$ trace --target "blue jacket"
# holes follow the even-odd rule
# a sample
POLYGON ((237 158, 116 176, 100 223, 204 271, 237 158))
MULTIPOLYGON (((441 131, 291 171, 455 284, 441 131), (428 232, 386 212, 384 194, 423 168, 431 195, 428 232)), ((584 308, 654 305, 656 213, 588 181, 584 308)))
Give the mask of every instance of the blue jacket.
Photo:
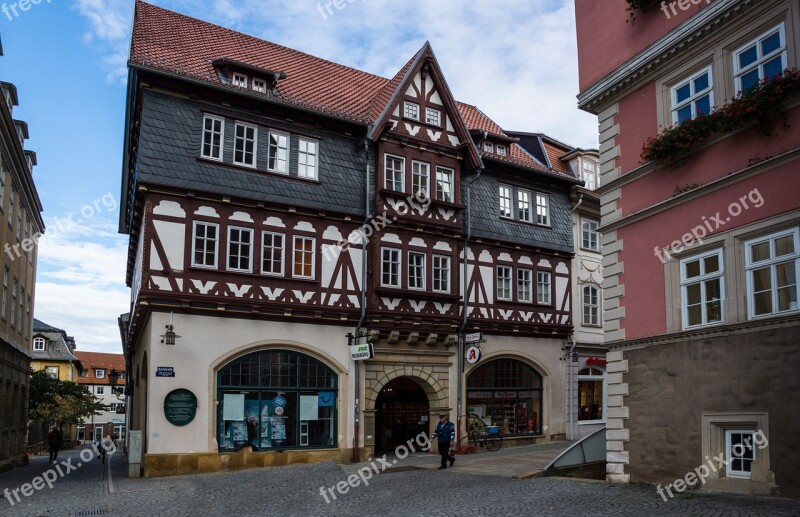
POLYGON ((437 426, 434 433, 433 438, 436 438, 438 442, 450 442, 455 441, 455 426, 452 422, 448 421, 443 423, 441 421, 437 426))

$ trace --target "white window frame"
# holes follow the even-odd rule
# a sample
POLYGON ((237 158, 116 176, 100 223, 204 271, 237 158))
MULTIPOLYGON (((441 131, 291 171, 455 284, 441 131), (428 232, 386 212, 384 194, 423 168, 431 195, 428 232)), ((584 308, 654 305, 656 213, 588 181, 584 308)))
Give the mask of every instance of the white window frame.
POLYGON ((687 106, 691 104, 691 119, 697 118, 698 114, 696 102, 707 95, 709 96, 709 100, 710 112, 714 107, 714 82, 712 66, 709 65, 693 74, 681 81, 671 88, 671 106, 672 120, 673 124, 678 124, 678 112, 687 106), (709 84, 707 88, 699 92, 695 91, 694 81, 705 74, 708 74, 709 80, 709 84), (688 84, 690 89, 690 94, 688 98, 680 102, 677 99, 678 90, 688 84))
POLYGON ((586 158, 581 158, 581 178, 585 183, 585 188, 593 191, 597 189, 600 183, 599 176, 599 164, 593 160, 586 158), (591 165, 591 171, 587 171, 586 165, 591 165), (587 181, 587 174, 591 177, 587 181))
POLYGON ((510 186, 500 184, 499 189, 499 200, 500 218, 513 218, 512 202, 513 190, 510 186))
POLYGON ((252 83, 252 89, 255 91, 262 93, 266 93, 267 91, 267 83, 265 80, 261 79, 253 78, 252 83))
MULTIPOLYGON (((756 460, 757 456, 755 438, 756 431, 749 429, 725 429, 725 450, 726 472, 726 477, 737 479, 752 479, 752 467, 756 460), (749 446, 744 446, 741 456, 734 456, 732 449, 732 434, 749 435, 749 446), (749 461, 751 466, 751 471, 739 470, 735 470, 732 462, 736 459, 743 461, 749 461), (752 454, 752 458, 746 458, 748 451, 752 454)), ((747 444, 747 438, 743 441, 747 444)))
POLYGON ((99 396, 103 396, 105 395, 104 386, 96 386, 96 390, 95 394, 99 396))
POLYGON ((724 269, 724 256, 722 248, 683 258, 680 262, 681 302, 682 326, 684 330, 691 328, 696 328, 723 324, 725 320, 725 310, 724 306, 725 294, 724 269), (718 279, 720 284, 720 320, 708 322, 707 306, 708 302, 705 283, 718 279), (699 283, 701 287, 701 323, 694 325, 689 325, 688 310, 688 287, 699 283), (720 271, 709 273, 705 273, 705 258, 717 256, 720 271), (687 278, 686 268, 688 264, 698 261, 700 265, 700 275, 692 278, 687 278))
POLYGON ((251 273, 253 269, 253 265, 254 231, 252 228, 233 226, 228 226, 226 234, 227 236, 226 271, 237 272, 251 273), (249 242, 247 243, 248 251, 246 257, 248 261, 248 268, 235 267, 231 267, 232 247, 234 245, 238 246, 238 251, 236 255, 237 259, 237 264, 241 265, 242 258, 246 256, 241 254, 241 249, 244 244, 240 237, 245 233, 249 234, 249 242), (239 231, 239 240, 233 241, 231 235, 233 231, 239 231))
MULTIPOLYGON (((405 192, 405 158, 398 156, 389 154, 385 154, 384 161, 384 188, 388 190, 399 192, 405 192), (401 189, 399 190, 395 189, 396 178, 393 173, 391 188, 389 185, 389 170, 388 164, 390 160, 400 160, 400 183, 401 189)), ((393 167, 391 171, 397 171, 393 167)))
POLYGON ((430 163, 414 160, 412 160, 412 194, 417 195, 420 190, 424 190, 425 196, 429 196, 430 188, 430 163), (419 183, 416 178, 424 178, 425 179, 424 184, 416 185, 414 183, 419 183))
POLYGON ((310 138, 300 137, 298 144, 298 176, 302 178, 315 180, 318 179, 319 151, 319 141, 310 138), (310 150, 313 145, 313 152, 310 150))
POLYGON ((412 120, 419 121, 420 119, 420 104, 409 101, 404 101, 404 118, 412 120))
POLYGON ((454 203, 454 179, 455 175, 453 169, 440 166, 436 166, 436 196, 438 200, 450 203, 454 203), (441 188, 445 186, 448 188, 441 188))
POLYGON ((549 200, 549 195, 540 192, 536 192, 535 195, 536 206, 535 223, 544 226, 550 226, 550 220, 549 209, 550 205, 549 200), (544 215, 540 214, 543 209, 544 215))
POLYGON ((289 175, 290 164, 291 137, 289 133, 275 130, 270 130, 268 134, 268 146, 267 167, 269 171, 281 174, 289 175), (278 166, 281 161, 280 156, 281 151, 285 152, 283 161, 284 165, 283 170, 278 166), (280 138, 285 138, 285 147, 280 145, 280 138), (273 135, 277 136, 277 141, 273 144, 273 135), (273 167, 273 152, 275 162, 273 167))
POLYGON ((778 289, 776 288, 775 267, 792 260, 792 255, 786 255, 775 258, 774 240, 785 237, 792 236, 794 245, 795 277, 795 289, 797 295, 800 288, 800 227, 791 229, 752 239, 745 243, 745 260, 748 318, 752 320, 797 312, 800 308, 790 309, 783 311, 778 311, 778 289), (770 267, 772 302, 773 311, 765 314, 755 315, 755 294, 753 290, 753 274, 755 270, 765 267, 770 267), (765 242, 770 242, 770 259, 760 261, 755 263, 752 260, 752 247, 765 242))
POLYGON ((533 270, 521 268, 517 270, 517 300, 522 303, 532 303, 533 299, 533 270), (525 297, 524 293, 528 293, 525 297))
POLYGON ((243 88, 248 88, 248 76, 237 72, 233 72, 232 76, 231 85, 243 88))
POLYGON ((94 369, 95 377, 97 379, 104 379, 105 377, 105 369, 94 369))
MULTIPOLYGON (((220 237, 219 228, 219 224, 203 221, 194 221, 193 225, 192 244, 192 267, 215 269, 218 267, 219 247, 220 237), (215 228, 216 237, 214 240, 214 252, 213 256, 214 260, 213 265, 201 264, 196 262, 197 229, 198 225, 211 226, 215 228)), ((202 237, 204 242, 209 242, 210 239, 206 237, 202 237)), ((207 252, 204 252, 204 257, 205 255, 207 252)))
POLYGON ((519 219, 526 222, 532 222, 531 197, 531 191, 523 189, 517 189, 517 212, 519 215, 519 219))
POLYGON ((44 372, 45 370, 46 375, 53 379, 59 379, 60 377, 60 370, 59 366, 45 366, 44 372), (55 376, 51 375, 55 372, 55 376))
POLYGON ((536 287, 537 297, 537 303, 543 305, 552 305, 552 273, 547 271, 537 271, 536 277, 537 279, 536 287), (547 285, 547 289, 542 291, 541 287, 543 285, 547 285), (546 278, 546 282, 542 280, 546 278))
MULTIPOLYGON (((586 284, 581 287, 582 325, 586 327, 602 327, 601 311, 602 303, 602 296, 600 287, 594 284, 586 284), (594 290, 596 298, 596 303, 587 303, 587 291, 590 291, 594 290), (594 317, 596 318, 596 322, 587 321, 587 308, 595 311, 594 317)), ((591 318, 591 313, 589 315, 591 318)))
POLYGON ((44 351, 46 347, 46 339, 41 337, 35 337, 33 340, 33 350, 36 351, 44 351))
POLYGON ((497 144, 496 149, 496 154, 500 156, 507 156, 507 146, 504 144, 497 144))
POLYGON ((234 130, 233 164, 253 168, 257 166, 258 132, 258 127, 252 124, 236 121, 234 130), (248 143, 252 143, 252 162, 247 162, 246 159, 247 154, 246 147, 248 143), (242 160, 237 160, 238 147, 241 143, 243 147, 241 151, 242 156, 242 160), (240 137, 238 133, 241 127, 244 131, 244 136, 240 137), (252 130, 252 139, 248 138, 247 134, 248 130, 252 130))
POLYGON ((426 290, 426 254, 421 252, 409 251, 408 258, 408 290, 426 290), (419 275, 412 274, 412 268, 419 269, 419 275), (421 258, 421 264, 417 264, 412 258, 421 258), (417 285, 416 282, 412 286, 412 279, 419 281, 421 285, 417 285))
POLYGON ((482 147, 484 152, 493 153, 494 153, 494 145, 492 142, 484 141, 482 147))
POLYGON ((267 231, 262 231, 261 250, 261 274, 271 276, 283 277, 285 270, 286 235, 282 233, 267 231), (271 240, 272 244, 268 247, 273 253, 273 258, 271 262, 274 266, 275 259, 274 256, 275 250, 279 250, 274 245, 275 240, 274 237, 281 237, 281 244, 279 258, 280 256, 280 271, 276 272, 269 272, 264 269, 265 256, 267 248, 266 243, 266 236, 271 236, 271 240))
POLYGON ((513 301, 513 266, 499 265, 496 269, 496 294, 497 300, 506 301, 513 301), (503 283, 507 282, 507 293, 501 293, 501 282, 503 283), (507 272, 507 277, 504 273, 501 277, 501 271, 507 272))
POLYGON ((781 73, 788 67, 788 55, 785 25, 782 21, 780 24, 761 34, 735 50, 732 54, 734 73, 735 88, 737 93, 742 91, 742 77, 754 70, 758 68, 760 81, 764 80, 763 66, 765 63, 780 55, 782 64, 781 73), (762 55, 762 51, 760 43, 765 39, 773 35, 776 31, 779 33, 780 43, 780 47, 766 56, 762 55), (740 67, 739 55, 753 46, 755 44, 758 57, 755 62, 744 68, 740 67))
POLYGON ((450 256, 440 255, 433 255, 433 276, 432 291, 440 293, 445 293, 449 294, 451 291, 451 265, 452 261, 450 256), (443 284, 446 284, 446 289, 441 288, 443 284))
POLYGON ((433 126, 441 127, 441 111, 435 108, 427 107, 426 110, 426 123, 430 125, 435 125, 433 126))
POLYGON ((292 277, 300 279, 314 280, 316 273, 316 238, 307 236, 293 236, 292 269, 292 277), (297 263, 297 254, 298 250, 297 243, 301 241, 304 242, 311 242, 311 275, 309 276, 296 273, 296 267, 298 264, 304 269, 306 265, 305 258, 307 252, 304 247, 300 250, 303 258, 301 262, 297 263))
MULTIPOLYGON (((381 247, 381 287, 399 288, 402 287, 402 250, 397 248, 381 247), (387 265, 393 268, 396 268, 396 284, 386 282, 387 265), (395 255, 396 261, 391 258, 387 262, 386 255, 387 252, 395 255)), ((390 280, 393 273, 389 271, 390 280)))
POLYGON ((225 118, 204 114, 203 121, 201 147, 201 157, 212 160, 219 161, 223 161, 224 149, 225 118), (218 135, 219 136, 218 155, 214 155, 214 144, 213 137, 218 134, 214 129, 214 125, 218 121, 220 125, 218 135), (211 140, 209 147, 211 154, 205 154, 205 150, 208 136, 211 135, 211 140), (212 121, 212 126, 210 130, 206 128, 207 121, 212 121))
POLYGON ((581 218, 581 249, 598 253, 600 252, 600 234, 598 230, 599 226, 599 222, 597 220, 581 218), (592 241, 591 237, 594 236, 594 241, 595 247, 587 246, 585 245, 587 241, 587 237, 590 245, 592 241), (592 224, 595 228, 590 228, 592 224))

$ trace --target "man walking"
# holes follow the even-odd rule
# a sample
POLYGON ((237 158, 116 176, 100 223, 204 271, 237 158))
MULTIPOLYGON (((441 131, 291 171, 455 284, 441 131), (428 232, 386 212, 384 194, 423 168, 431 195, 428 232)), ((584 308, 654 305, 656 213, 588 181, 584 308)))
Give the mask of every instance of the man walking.
POLYGON ((62 440, 62 433, 57 427, 53 427, 48 436, 48 443, 49 447, 50 457, 49 461, 55 465, 57 458, 61 444, 62 440))
POLYGON ((446 469, 448 459, 451 467, 453 466, 456 457, 450 452, 451 446, 455 439, 455 427, 453 423, 449 421, 449 414, 441 414, 439 422, 435 430, 433 437, 437 439, 439 452, 441 456, 441 465, 438 469, 446 469))

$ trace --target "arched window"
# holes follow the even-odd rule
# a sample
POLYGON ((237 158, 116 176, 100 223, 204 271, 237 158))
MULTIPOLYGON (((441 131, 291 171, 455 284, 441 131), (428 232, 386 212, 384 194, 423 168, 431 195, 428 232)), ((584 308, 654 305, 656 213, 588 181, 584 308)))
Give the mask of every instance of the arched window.
POLYGON ((293 351, 270 350, 253 353, 237 359, 221 368, 217 375, 217 411, 218 444, 221 451, 237 450, 251 444, 255 450, 336 446, 336 408, 338 392, 338 377, 333 370, 315 358, 293 351))
POLYGON ((472 372, 467 379, 467 388, 468 412, 477 415, 488 425, 496 425, 501 427, 501 432, 506 435, 541 434, 542 398, 542 377, 535 369, 520 361, 512 359, 498 359, 482 365, 472 372))
POLYGON ((33 340, 33 350, 36 351, 43 351, 45 350, 46 340, 44 337, 35 337, 33 340))
POLYGON ((605 374, 601 369, 587 367, 578 371, 578 421, 603 421, 605 417, 604 407, 605 403, 604 394, 605 374))

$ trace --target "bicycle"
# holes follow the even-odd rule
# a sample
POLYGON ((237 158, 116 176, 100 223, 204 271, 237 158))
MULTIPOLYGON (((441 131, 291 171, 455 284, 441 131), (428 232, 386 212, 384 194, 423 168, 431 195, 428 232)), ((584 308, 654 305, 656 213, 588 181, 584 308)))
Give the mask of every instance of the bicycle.
POLYGON ((484 448, 489 451, 493 452, 499 450, 502 446, 503 439, 499 426, 487 426, 477 414, 469 414, 459 418, 459 425, 461 419, 465 419, 464 426, 466 433, 459 441, 459 445, 454 452, 461 454, 467 454, 476 453, 479 446, 484 448))

